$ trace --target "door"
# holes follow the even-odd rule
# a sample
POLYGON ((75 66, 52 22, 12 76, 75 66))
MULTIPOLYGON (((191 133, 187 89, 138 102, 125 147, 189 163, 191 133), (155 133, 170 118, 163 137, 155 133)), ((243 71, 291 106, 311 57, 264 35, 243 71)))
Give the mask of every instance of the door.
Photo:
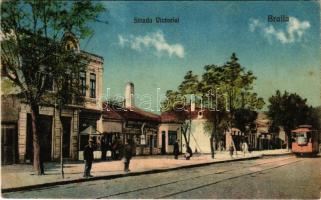
POLYGON ((162 141, 161 152, 162 154, 166 154, 166 138, 165 131, 162 131, 162 141))
POLYGON ((149 142, 150 154, 154 153, 153 152, 153 146, 154 140, 153 139, 153 135, 149 135, 149 142))
POLYGON ((16 163, 17 155, 17 132, 16 125, 6 125, 2 124, 1 129, 1 144, 2 142, 1 149, 1 160, 2 164, 11 164, 16 163))
POLYGON ((62 117, 61 122, 62 120, 63 130, 63 157, 66 158, 70 158, 70 143, 71 121, 71 117, 62 117))
POLYGON ((43 161, 49 161, 51 160, 52 142, 52 118, 51 116, 41 115, 39 119, 38 127, 40 139, 41 156, 42 156, 43 161))
MULTIPOLYGON (((52 116, 40 115, 38 121, 38 127, 40 147, 41 154, 43 161, 50 161, 51 159, 52 138, 52 116)), ((26 162, 32 162, 33 160, 33 142, 32 127, 32 123, 31 116, 29 113, 27 116, 27 134, 26 145, 27 143, 26 150, 26 162)))

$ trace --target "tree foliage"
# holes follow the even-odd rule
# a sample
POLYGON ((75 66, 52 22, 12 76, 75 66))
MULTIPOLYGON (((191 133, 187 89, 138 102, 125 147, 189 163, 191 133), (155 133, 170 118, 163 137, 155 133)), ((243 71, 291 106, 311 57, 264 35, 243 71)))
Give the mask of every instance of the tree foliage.
POLYGON ((273 95, 269 98, 268 113, 269 118, 273 121, 273 126, 282 126, 287 133, 288 133, 299 125, 304 124, 310 122, 308 121, 310 114, 310 109, 306 102, 307 100, 302 98, 302 97, 295 93, 289 93, 286 91, 282 94, 278 89, 275 95, 273 95))
POLYGON ((207 65, 204 67, 204 71, 200 79, 192 71, 188 71, 182 82, 178 87, 177 91, 169 90, 166 94, 166 98, 162 105, 163 111, 176 110, 188 104, 186 95, 193 94, 201 98, 201 101, 195 101, 198 107, 208 108, 219 111, 218 116, 220 119, 218 124, 226 125, 226 121, 231 120, 232 124, 242 129, 254 120, 255 113, 251 112, 262 108, 265 102, 257 93, 253 92, 253 84, 256 79, 252 72, 247 70, 239 64, 238 59, 235 53, 233 53, 228 62, 222 66, 214 65, 207 65), (245 117, 241 119, 242 115, 246 115, 245 117), (235 114, 235 113, 237 113, 237 120, 235 114), (230 117, 226 117, 229 113, 230 117))
POLYGON ((53 103, 53 95, 58 101, 58 105, 62 106, 70 102, 71 96, 77 97, 79 92, 78 81, 79 71, 86 69, 85 59, 76 51, 66 48, 66 44, 63 39, 66 32, 75 34, 75 38, 87 38, 92 32, 89 23, 97 20, 100 13, 104 11, 104 7, 99 3, 93 3, 89 1, 60 1, 18 0, 16 1, 8 1, 2 2, 1 9, 2 14, 1 29, 1 58, 2 74, 8 78, 14 85, 18 87, 23 96, 25 101, 30 105, 31 110, 33 137, 34 161, 34 168, 40 175, 40 142, 39 138, 40 131, 37 130, 39 114, 39 105, 53 103), (52 82, 55 86, 55 92, 50 92, 49 88, 52 82))
MULTIPOLYGON (((196 107, 200 108, 205 108, 211 111, 211 114, 207 115, 210 121, 205 124, 206 133, 211 133, 211 149, 213 149, 212 145, 214 139, 221 140, 223 132, 227 126, 235 126, 243 130, 247 127, 254 127, 254 123, 257 114, 255 111, 262 108, 264 104, 263 98, 258 97, 257 93, 253 92, 253 84, 256 79, 252 72, 247 70, 239 64, 238 59, 235 53, 230 56, 230 60, 221 66, 215 65, 206 65, 204 68, 204 72, 200 78, 191 71, 187 72, 182 82, 178 87, 176 91, 170 90, 166 92, 166 98, 162 103, 162 111, 174 111, 180 118, 185 117, 185 123, 189 123, 187 119, 189 116, 187 107, 190 103, 188 100, 188 95, 192 94, 196 96, 196 107)), ((214 156, 213 150, 212 151, 212 156, 214 156)))
POLYGON ((267 116, 272 120, 272 124, 269 130, 273 130, 278 131, 279 127, 283 127, 288 137, 288 144, 290 144, 290 140, 291 136, 290 135, 292 130, 303 124, 307 124, 311 125, 316 129, 320 129, 320 108, 314 108, 307 105, 307 99, 302 98, 302 97, 295 93, 288 93, 286 90, 283 94, 277 89, 276 93, 269 98, 269 102, 267 116))

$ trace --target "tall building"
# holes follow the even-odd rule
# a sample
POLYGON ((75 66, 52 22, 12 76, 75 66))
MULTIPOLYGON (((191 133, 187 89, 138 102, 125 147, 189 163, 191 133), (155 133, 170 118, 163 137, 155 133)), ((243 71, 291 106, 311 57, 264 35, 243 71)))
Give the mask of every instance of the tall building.
MULTIPOLYGON (((84 97, 84 104, 81 105, 69 104, 62 110, 62 119, 60 124, 58 109, 53 105, 40 106, 40 113, 39 126, 41 145, 41 152, 45 161, 55 160, 61 158, 61 147, 62 149, 63 157, 72 160, 78 159, 79 152, 87 142, 89 138, 88 130, 96 131, 98 122, 101 117, 101 102, 103 82, 103 64, 104 60, 102 57, 79 49, 79 42, 75 36, 70 33, 66 33, 63 38, 67 48, 72 49, 89 59, 89 63, 86 71, 80 72, 80 82, 82 90, 81 92, 84 97), (63 140, 61 143, 61 135, 63 140)), ((16 129, 5 129, 2 125, 2 130, 8 133, 16 135, 13 144, 16 144, 16 153, 17 159, 20 163, 27 162, 32 162, 33 156, 31 113, 30 106, 22 101, 12 101, 6 101, 6 104, 2 103, 2 124, 8 124, 5 119, 10 119, 10 124, 16 129), (9 103, 10 104, 14 103, 17 111, 16 115, 9 117, 3 115, 11 108, 5 105, 9 103)), ((19 96, 14 95, 10 98, 19 99, 19 96)), ((55 89, 53 82, 52 89, 55 89)))

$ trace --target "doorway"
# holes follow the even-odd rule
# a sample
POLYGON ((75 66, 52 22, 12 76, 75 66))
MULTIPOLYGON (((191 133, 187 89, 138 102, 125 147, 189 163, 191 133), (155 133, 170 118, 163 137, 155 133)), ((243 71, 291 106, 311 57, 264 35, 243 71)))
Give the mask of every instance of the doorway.
POLYGON ((63 132, 63 158, 69 158, 70 156, 70 147, 71 125, 71 117, 62 117, 61 122, 62 120, 63 132))
MULTIPOLYGON (((51 159, 52 138, 52 117, 50 116, 45 115, 41 115, 39 116, 38 125, 39 136, 40 148, 41 154, 43 161, 50 161, 51 159)), ((33 144, 32 123, 31 116, 29 113, 27 116, 27 125, 26 154, 26 161, 28 162, 32 162, 33 160, 33 144)))
POLYGON ((1 127, 1 144, 2 142, 1 149, 1 163, 4 164, 13 164, 17 162, 18 155, 18 151, 17 146, 18 148, 17 141, 18 141, 17 136, 17 128, 16 124, 2 124, 1 127))
POLYGON ((165 145, 166 140, 166 136, 165 131, 162 131, 162 141, 161 152, 162 154, 166 154, 166 143, 165 145))

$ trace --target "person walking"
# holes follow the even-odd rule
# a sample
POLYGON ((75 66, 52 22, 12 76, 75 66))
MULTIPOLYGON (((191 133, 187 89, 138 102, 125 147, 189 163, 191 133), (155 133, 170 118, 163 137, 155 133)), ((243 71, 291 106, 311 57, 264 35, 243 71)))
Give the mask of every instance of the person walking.
POLYGON ((248 145, 246 141, 244 141, 242 145, 243 156, 245 156, 246 153, 248 153, 248 145))
POLYGON ((179 151, 179 147, 178 140, 176 140, 174 144, 173 155, 174 153, 174 158, 177 159, 178 159, 179 151))
POLYGON ((132 140, 130 139, 128 139, 127 142, 124 147, 123 158, 124 166, 124 170, 125 172, 129 172, 130 171, 129 168, 130 161, 132 157, 132 140))
POLYGON ((90 138, 88 141, 88 145, 85 146, 83 153, 84 158, 85 162, 85 166, 84 175, 82 175, 86 178, 91 177, 93 177, 90 172, 92 167, 92 164, 94 156, 93 153, 94 149, 93 144, 93 140, 90 138))
POLYGON ((106 136, 102 136, 100 145, 101 155, 101 159, 102 161, 106 160, 107 149, 107 145, 106 136))

